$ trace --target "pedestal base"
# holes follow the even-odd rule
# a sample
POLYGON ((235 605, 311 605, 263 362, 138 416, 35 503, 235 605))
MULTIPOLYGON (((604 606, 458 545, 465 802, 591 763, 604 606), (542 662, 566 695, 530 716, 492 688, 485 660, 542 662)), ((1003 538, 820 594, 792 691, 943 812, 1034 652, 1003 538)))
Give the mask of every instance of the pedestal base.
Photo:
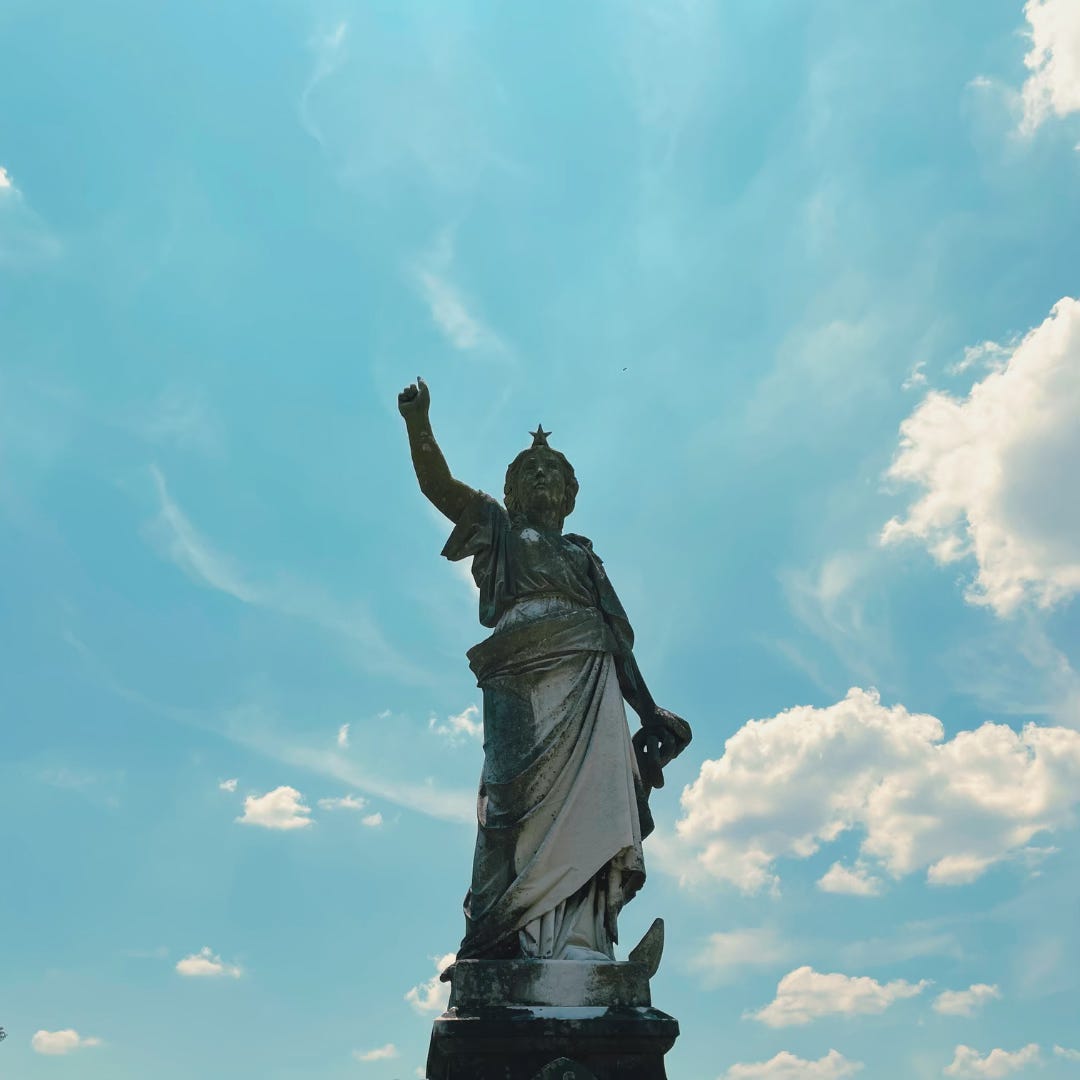
POLYGON ((676 1019, 651 1007, 647 969, 642 964, 520 960, 516 961, 462 961, 454 969, 449 1010, 434 1022, 426 1072, 428 1080, 667 1080, 663 1059, 680 1032, 676 1019))

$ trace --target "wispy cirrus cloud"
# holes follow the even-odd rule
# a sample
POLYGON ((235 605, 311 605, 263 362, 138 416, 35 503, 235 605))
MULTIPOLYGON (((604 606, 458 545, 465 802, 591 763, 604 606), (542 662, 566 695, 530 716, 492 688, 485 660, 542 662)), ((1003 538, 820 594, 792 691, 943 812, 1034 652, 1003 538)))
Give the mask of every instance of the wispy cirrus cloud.
POLYGON ((690 969, 700 974, 703 983, 710 987, 730 983, 749 969, 774 967, 789 960, 792 950, 791 943, 784 941, 773 928, 761 927, 718 932, 710 935, 699 947, 689 964, 690 969))
POLYGON ((380 628, 359 602, 347 606, 318 588, 288 579, 266 582, 252 580, 236 561, 218 550, 194 525, 170 492, 165 476, 157 466, 151 466, 149 471, 156 497, 157 515, 146 526, 146 535, 164 557, 170 560, 195 582, 220 592, 242 603, 308 622, 344 641, 351 656, 367 669, 391 674, 403 680, 428 682, 431 676, 420 666, 403 656, 387 642, 380 628))
POLYGON ((363 768, 345 754, 322 746, 306 746, 276 732, 271 716, 258 706, 250 705, 231 710, 227 713, 222 734, 233 742, 287 765, 306 769, 412 811, 446 821, 475 825, 475 793, 440 787, 433 782, 418 783, 412 780, 398 779, 363 768))
POLYGON ((330 28, 315 33, 310 40, 310 47, 314 56, 314 66, 301 94, 298 106, 298 111, 302 127, 320 146, 325 146, 325 138, 321 128, 314 116, 311 105, 313 96, 319 85, 332 76, 344 63, 347 55, 346 46, 349 24, 343 19, 330 28))
POLYGON ((447 227, 439 233, 431 247, 410 264, 410 276, 428 307, 429 313, 436 327, 452 346, 459 351, 506 355, 507 349, 500 337, 475 312, 475 306, 454 278, 455 249, 456 245, 454 230, 447 227))

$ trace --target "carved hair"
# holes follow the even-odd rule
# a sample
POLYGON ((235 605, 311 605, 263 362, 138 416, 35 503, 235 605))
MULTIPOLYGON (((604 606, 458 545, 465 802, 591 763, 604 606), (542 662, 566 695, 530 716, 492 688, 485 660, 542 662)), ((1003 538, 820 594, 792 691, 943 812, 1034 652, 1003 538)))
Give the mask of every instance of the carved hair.
POLYGON ((563 475, 564 485, 563 505, 561 509, 561 520, 565 520, 574 509, 579 486, 573 467, 562 453, 548 446, 528 447, 517 455, 507 468, 504 486, 504 504, 512 517, 523 513, 524 509, 518 495, 518 475, 522 466, 531 454, 541 452, 551 455, 559 466, 563 475))

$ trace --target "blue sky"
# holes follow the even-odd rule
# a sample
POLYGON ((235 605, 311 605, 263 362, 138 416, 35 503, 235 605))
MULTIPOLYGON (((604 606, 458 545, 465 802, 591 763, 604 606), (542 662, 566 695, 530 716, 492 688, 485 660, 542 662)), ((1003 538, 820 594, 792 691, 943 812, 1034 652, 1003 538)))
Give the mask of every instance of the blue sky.
POLYGON ((448 529, 417 492, 394 397, 419 371, 431 384, 433 424, 456 476, 492 493, 539 419, 575 465, 582 489, 569 528, 592 537, 637 628, 640 663, 659 701, 692 721, 696 738, 654 800, 659 832, 645 844, 651 880, 622 916, 624 949, 663 914, 669 942, 653 999, 683 1024, 668 1070, 685 1079, 1080 1076, 1080 606, 1080 271, 1080 10, 1069 0, 491 3, 68 4, 7 0, 0 17, 0 710, 0 1027, 0 1074, 16 1079, 413 1078, 440 1007, 434 965, 460 941, 481 750, 465 649, 482 637, 470 581, 437 555, 448 529))

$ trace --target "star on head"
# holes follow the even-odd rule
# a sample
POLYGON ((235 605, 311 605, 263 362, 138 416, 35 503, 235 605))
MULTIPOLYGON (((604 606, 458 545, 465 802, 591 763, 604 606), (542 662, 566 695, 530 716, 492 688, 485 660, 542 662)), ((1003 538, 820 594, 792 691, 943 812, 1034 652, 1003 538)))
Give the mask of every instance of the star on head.
POLYGON ((533 438, 532 448, 541 447, 549 447, 548 438, 552 432, 550 431, 544 431, 542 425, 538 424, 538 428, 535 432, 530 432, 533 438))

